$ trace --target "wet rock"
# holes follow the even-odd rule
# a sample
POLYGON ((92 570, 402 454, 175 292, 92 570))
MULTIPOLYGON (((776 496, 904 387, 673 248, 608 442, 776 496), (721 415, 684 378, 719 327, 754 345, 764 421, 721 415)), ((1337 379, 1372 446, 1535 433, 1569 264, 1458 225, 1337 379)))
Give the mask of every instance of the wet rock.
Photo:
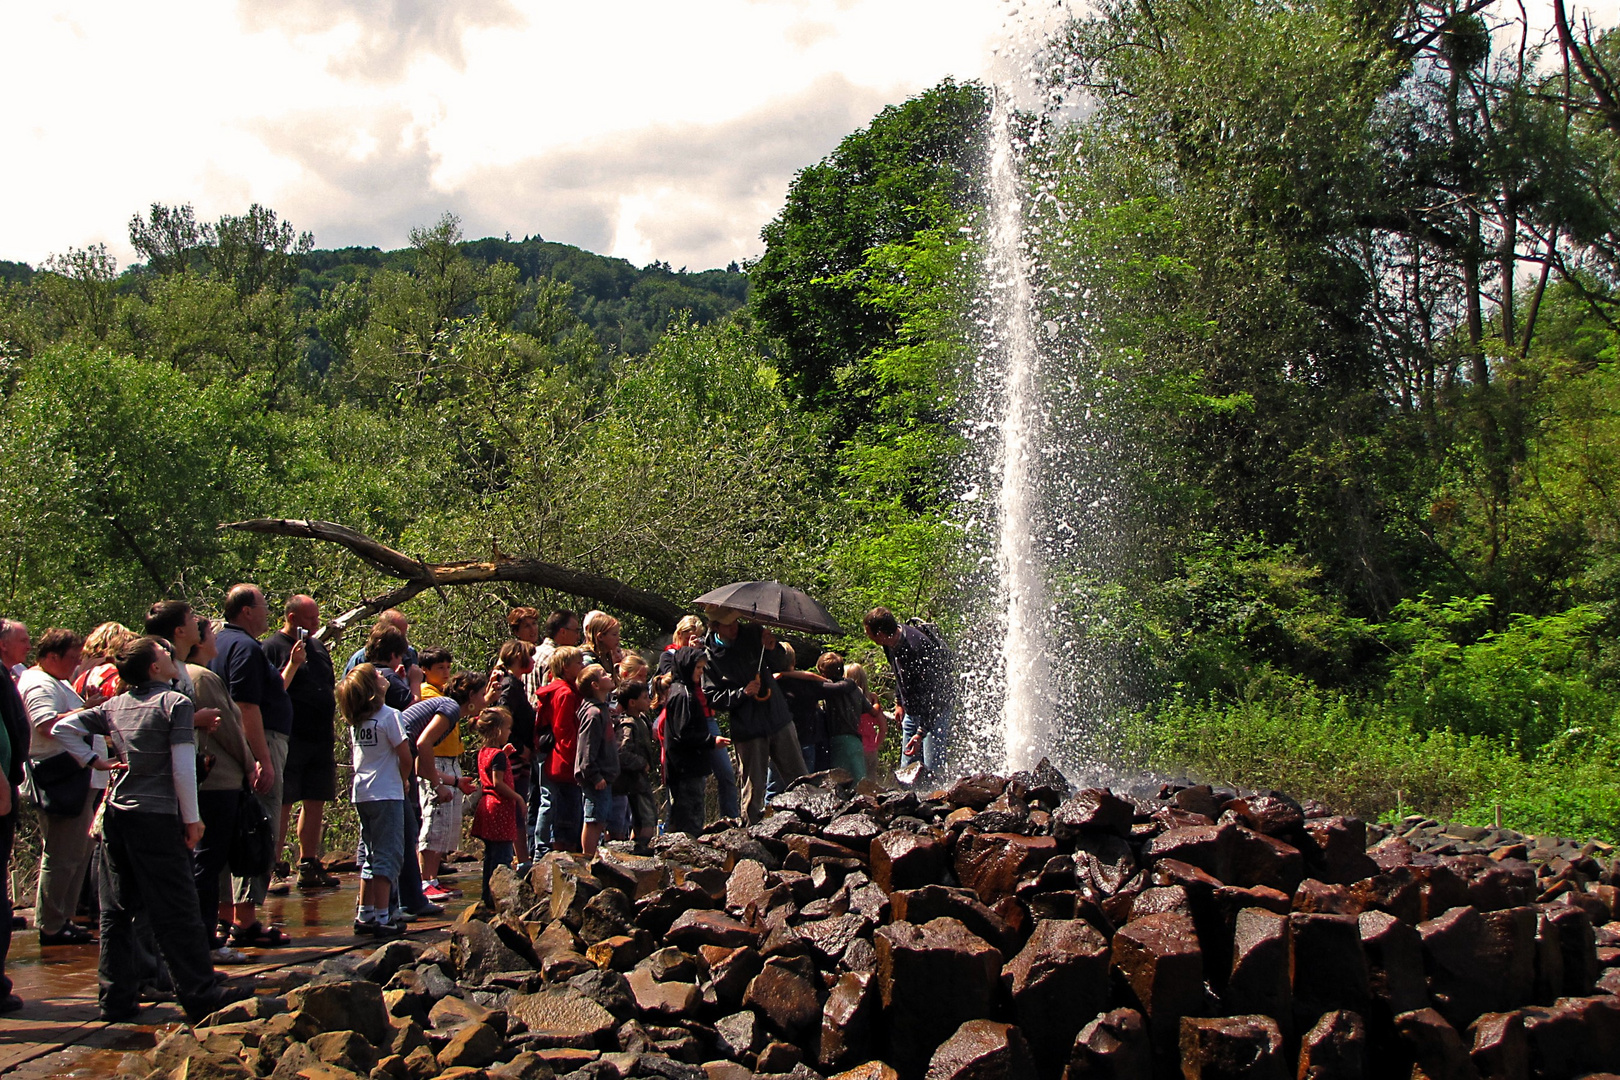
POLYGON ((579 936, 587 946, 617 936, 631 936, 635 930, 633 906, 628 896, 617 888, 605 887, 594 896, 584 905, 579 930, 579 936))
POLYGON ((1263 1014, 1292 1021, 1290 924, 1287 916, 1258 908, 1240 910, 1235 920, 1231 970, 1222 997, 1223 1010, 1232 1015, 1263 1014))
POLYGON ((882 824, 870 814, 859 813, 845 815, 834 819, 822 831, 823 837, 846 847, 861 851, 870 851, 870 842, 884 831, 882 824))
POLYGON ((1419 923, 1429 993, 1435 1007, 1455 1029, 1463 1029, 1492 1004, 1493 989, 1487 982, 1487 967, 1481 949, 1486 933, 1485 921, 1472 907, 1452 908, 1440 917, 1419 923))
POLYGON ((1297 1073, 1298 1080, 1363 1080, 1367 1075, 1366 1050, 1366 1026, 1361 1016, 1354 1012, 1341 1010, 1324 1014, 1301 1040, 1297 1073))
POLYGON ((549 913, 552 920, 561 920, 576 929, 581 925, 586 904, 603 888, 603 884, 590 873, 588 865, 576 856, 562 856, 551 862, 551 888, 549 892, 549 913))
POLYGON ((667 946, 649 955, 637 966, 644 968, 658 981, 695 981, 697 973, 697 963, 693 956, 674 946, 667 946))
POLYGON ((1307 913, 1359 915, 1362 911, 1345 886, 1330 884, 1308 877, 1295 890, 1291 901, 1292 910, 1307 913))
POLYGON ((1168 858, 1190 864, 1218 879, 1225 881, 1230 872, 1230 861, 1236 832, 1233 826, 1197 825, 1168 829, 1152 839, 1143 848, 1143 860, 1149 863, 1168 858))
POLYGON ((322 1031, 355 1031, 373 1045, 386 1044, 391 1028, 381 989, 377 984, 366 980, 354 980, 311 984, 295 988, 287 993, 289 1011, 303 1013, 317 1024, 322 1031))
POLYGON ((893 920, 920 924, 942 917, 958 919, 970 931, 1009 955, 1015 950, 1014 934, 1011 927, 980 900, 972 890, 938 885, 930 885, 917 889, 895 891, 889 898, 893 920))
POLYGON ((1589 917, 1581 909, 1555 904, 1544 904, 1537 906, 1548 925, 1556 931, 1563 976, 1561 992, 1564 996, 1579 997, 1590 993, 1597 977, 1595 936, 1589 917))
POLYGON ((1329 884, 1349 885, 1376 874, 1379 866, 1366 854, 1366 824, 1355 818, 1334 816, 1305 819, 1303 825, 1311 846, 1304 853, 1315 877, 1329 884))
POLYGON ((985 833, 975 834, 970 832, 957 842, 954 867, 956 875, 962 885, 975 891, 984 903, 992 904, 1013 894, 1022 876, 1043 866, 1057 851, 1055 839, 1049 836, 1028 837, 1012 833, 985 833))
POLYGON ((772 1041, 759 1053, 756 1068, 757 1073, 769 1073, 776 1074, 789 1072, 802 1061, 802 1053, 796 1045, 780 1041, 772 1041))
POLYGON ((1002 964, 1002 954, 954 919, 938 918, 921 925, 901 922, 879 928, 873 937, 878 959, 877 976, 888 1039, 888 1058, 903 1075, 920 1074, 934 1049, 966 1021, 986 1017, 998 987, 1002 964))
POLYGON ((1395 1026, 1407 1056, 1428 1080, 1478 1080, 1479 1075, 1459 1034, 1437 1010, 1426 1008, 1396 1016, 1395 1026))
POLYGON ((1358 918, 1344 915, 1296 914, 1290 916, 1293 957, 1294 1031, 1308 1031, 1324 1013, 1343 1009, 1366 1015, 1371 998, 1369 971, 1361 942, 1358 918))
POLYGON ((1002 977, 1012 1000, 1015 1018, 1043 1075, 1055 1075, 1066 1061, 1078 1030, 1106 1008, 1109 989, 1110 943, 1090 925, 1082 920, 1037 922, 1027 945, 1005 965, 1002 977))
POLYGON ((1468 1031, 1472 1042, 1470 1058, 1483 1080, 1530 1080, 1530 1051, 1522 1016, 1515 1012, 1503 1013, 1488 1013, 1478 1018, 1468 1031))
POLYGON ((1088 886, 1104 897, 1115 895, 1137 873, 1137 862, 1131 846, 1126 840, 1112 834, 1083 834, 1073 840, 1075 848, 1074 857, 1077 879, 1082 887, 1088 886))
POLYGON ((926 1074, 926 1080, 1027 1080, 1034 1068, 1029 1049, 1018 1027, 981 1018, 963 1023, 932 1055, 926 1074))
POLYGON ((599 968, 622 972, 630 970, 647 957, 652 947, 652 937, 639 929, 635 936, 617 935, 595 942, 586 949, 585 958, 599 968))
POLYGON ((1090 788, 1081 791, 1063 802, 1052 812, 1051 821, 1053 834, 1061 840, 1071 840, 1084 833, 1105 833, 1123 838, 1128 837, 1135 814, 1134 805, 1104 789, 1090 788))
POLYGON ((1422 920, 1423 901, 1420 880, 1413 867, 1402 865, 1355 882, 1349 886, 1353 901, 1364 911, 1375 910, 1385 912, 1413 926, 1422 920))
POLYGON ((1429 1002, 1423 964, 1422 939, 1414 928, 1384 911, 1368 911, 1358 916, 1358 925, 1369 970, 1369 988, 1375 1001, 1380 1004, 1380 1014, 1386 1018, 1425 1007, 1429 1002))
POLYGON ((645 1015, 675 1019, 686 1016, 697 1008, 700 998, 698 987, 694 983, 673 981, 659 982, 646 968, 638 968, 628 973, 627 980, 638 1011, 645 1015))
POLYGON ((1295 800, 1278 792, 1263 792, 1235 799, 1225 804, 1223 813, 1231 816, 1234 821, 1258 833, 1270 836, 1288 839, 1298 835, 1305 822, 1304 810, 1295 800))
POLYGON ((933 837, 902 830, 891 830, 880 835, 872 841, 869 851, 871 880, 885 893, 937 884, 946 867, 947 851, 945 844, 933 837))
POLYGON ((457 979, 465 984, 478 985, 486 982, 498 972, 533 970, 531 965, 505 945, 487 923, 479 920, 471 920, 451 926, 451 952, 457 979))
POLYGON ((1304 859, 1298 849, 1283 840, 1239 826, 1232 826, 1226 873, 1220 876, 1227 883, 1245 887, 1264 886, 1291 894, 1304 878, 1304 859))
POLYGON ((878 1012, 879 998, 875 977, 869 972, 845 972, 830 991, 823 1008, 818 1055, 818 1063, 825 1069, 840 1068, 865 1059, 871 1052, 874 1023, 878 1012))
POLYGON ((714 910, 689 910, 682 913, 675 919, 664 937, 669 943, 692 950, 705 945, 733 948, 755 945, 759 940, 759 932, 734 919, 714 910))
POLYGON ((851 944, 870 929, 871 923, 866 917, 856 914, 844 915, 802 923, 797 929, 800 939, 806 943, 811 953, 826 966, 834 966, 840 961, 851 944))
POLYGON ((766 1037, 758 1015, 751 1010, 744 1010, 722 1018, 715 1023, 717 1049, 732 1060, 752 1067, 756 1054, 765 1045, 766 1037))
POLYGON ((747 947, 728 950, 715 946, 705 946, 701 950, 708 965, 710 982, 719 1002, 727 1006, 739 1004, 750 981, 762 970, 764 959, 757 949, 747 947))
POLYGON ((821 1019, 822 1005, 816 987, 804 973, 780 959, 773 958, 767 961, 759 974, 749 984, 743 999, 743 1005, 757 1010, 778 1030, 790 1036, 797 1036, 812 1028, 821 1019))
POLYGON ((355 970, 356 976, 384 985, 402 968, 414 963, 424 947, 418 942, 401 939, 386 943, 372 952, 355 970))
POLYGON ((1203 1006, 1203 956, 1192 920, 1180 914, 1159 914, 1131 922, 1119 930, 1112 941, 1112 961, 1125 980, 1134 1006, 1146 1017, 1157 1039, 1174 1042, 1182 1016, 1197 1014, 1203 1006))
POLYGON ((1482 915, 1485 930, 1479 945, 1481 966, 1489 986, 1485 1007, 1485 1011, 1505 1011, 1532 1003, 1535 987, 1535 968, 1538 915, 1533 907, 1520 907, 1487 912, 1482 915))
POLYGON ((1146 1024, 1140 1012, 1126 1008, 1105 1013, 1084 1026, 1076 1037, 1062 1080, 1152 1080, 1152 1053, 1146 1024))
POLYGON ((726 907, 734 913, 741 914, 757 903, 775 883, 774 877, 764 864, 756 860, 742 860, 736 864, 727 884, 726 907))
POLYGON ((1183 1018, 1180 1027, 1180 1056, 1182 1075, 1187 1080, 1287 1080, 1282 1037, 1275 1020, 1267 1015, 1210 1018, 1183 1018))
POLYGON ((588 1048, 595 1045, 616 1027, 617 1021, 613 1013, 580 991, 571 987, 558 987, 512 998, 507 1005, 508 1015, 526 1029, 532 1042, 539 1048, 556 1048, 565 1047, 588 1048))
POLYGON ((944 794, 944 801, 954 807, 969 807, 976 811, 984 809, 1004 792, 1006 785, 1005 778, 991 774, 976 774, 955 780, 944 794))

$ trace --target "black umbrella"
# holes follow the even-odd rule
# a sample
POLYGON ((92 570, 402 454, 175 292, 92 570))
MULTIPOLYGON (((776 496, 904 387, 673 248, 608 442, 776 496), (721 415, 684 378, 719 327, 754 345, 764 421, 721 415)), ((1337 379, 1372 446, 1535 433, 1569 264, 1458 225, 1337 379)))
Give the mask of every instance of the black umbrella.
POLYGON ((800 590, 771 580, 736 582, 710 591, 695 599, 694 603, 729 608, 754 621, 785 629, 841 636, 842 630, 825 607, 800 590))

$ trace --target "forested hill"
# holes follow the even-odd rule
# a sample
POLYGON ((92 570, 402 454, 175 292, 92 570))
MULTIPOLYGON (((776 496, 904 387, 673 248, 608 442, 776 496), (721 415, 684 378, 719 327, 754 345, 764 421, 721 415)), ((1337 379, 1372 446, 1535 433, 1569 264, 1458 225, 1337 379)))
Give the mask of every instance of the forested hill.
MULTIPOLYGON (((520 287, 547 279, 569 286, 568 307, 588 327, 605 352, 636 355, 645 354, 677 313, 686 312, 697 326, 719 321, 747 301, 748 277, 735 261, 726 268, 692 272, 657 261, 639 269, 625 259, 605 256, 535 236, 516 241, 491 237, 461 242, 456 246, 469 264, 483 270, 504 262, 516 268, 520 287)), ((378 247, 313 248, 296 255, 297 283, 305 308, 318 311, 335 285, 362 280, 383 269, 407 274, 415 268, 419 251, 410 246, 386 252, 378 247)), ((0 260, 0 281, 27 284, 35 269, 24 262, 0 260)), ((147 265, 139 263, 126 269, 119 283, 130 290, 151 273, 147 265)), ((317 354, 323 351, 318 340, 311 345, 317 354)))
MULTIPOLYGON (((599 255, 571 245, 548 241, 536 236, 517 241, 492 237, 460 242, 459 250, 471 264, 484 269, 503 262, 517 267, 521 286, 546 278, 571 286, 570 308, 589 327, 604 349, 631 355, 645 354, 677 312, 687 311, 699 326, 719 320, 746 303, 748 278, 735 261, 728 268, 689 272, 685 267, 675 270, 666 262, 655 262, 639 269, 625 259, 599 255)), ((412 246, 387 252, 373 246, 311 250, 302 256, 298 283, 318 300, 339 282, 356 280, 380 269, 408 272, 414 267, 418 253, 412 246)))

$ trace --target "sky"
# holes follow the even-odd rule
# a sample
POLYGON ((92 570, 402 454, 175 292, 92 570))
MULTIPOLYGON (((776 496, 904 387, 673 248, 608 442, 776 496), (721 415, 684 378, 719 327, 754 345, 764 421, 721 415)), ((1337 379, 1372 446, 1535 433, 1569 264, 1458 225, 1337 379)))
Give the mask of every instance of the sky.
POLYGON ((760 254, 759 228, 779 210, 794 172, 819 160, 880 110, 949 77, 982 76, 1005 22, 1024 6, 1016 0, 618 0, 610 5, 521 0, 167 0, 152 3, 0 0, 0 57, 13 90, 0 114, 0 196, 12 211, 0 217, 0 257, 39 264, 51 254, 100 242, 128 263, 128 221, 152 203, 192 204, 204 220, 266 204, 321 246, 404 246, 409 229, 455 212, 467 236, 536 235, 644 263, 657 259, 699 270, 760 254))
MULTIPOLYGON (((1008 39, 1060 16, 1071 0, 624 0, 594 4, 540 0, 0 0, 0 60, 12 89, 0 114, 1 257, 35 264, 71 248, 104 242, 123 265, 132 259, 127 222, 152 203, 191 204, 205 221, 261 203, 313 235, 318 246, 404 246, 410 228, 455 212, 467 237, 536 235, 644 264, 656 259, 697 270, 759 255, 759 229, 780 209, 794 173, 819 160, 884 107, 950 78, 993 77, 1006 63, 1008 39)), ((1602 25, 1612 25, 1620 0, 1575 1, 1602 25)), ((1525 0, 1532 24, 1550 23, 1548 0, 1525 0)))

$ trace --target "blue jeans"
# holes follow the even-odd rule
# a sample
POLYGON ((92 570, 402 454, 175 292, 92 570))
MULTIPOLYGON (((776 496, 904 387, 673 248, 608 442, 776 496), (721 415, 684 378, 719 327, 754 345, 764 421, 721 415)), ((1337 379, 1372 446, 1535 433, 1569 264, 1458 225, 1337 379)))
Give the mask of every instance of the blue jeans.
POLYGON ((597 824, 610 827, 615 820, 615 798, 610 785, 599 789, 589 786, 581 785, 579 789, 581 793, 583 817, 584 823, 597 824))
MULTIPOLYGON (((726 747, 715 746, 711 753, 712 772, 716 781, 720 816, 735 819, 741 816, 739 788, 730 753, 726 747)), ((710 734, 720 736, 719 724, 715 718, 709 717, 710 734)))
POLYGON ((536 861, 550 850, 550 796, 545 781, 549 769, 548 760, 549 755, 542 755, 531 773, 531 785, 527 802, 528 819, 526 825, 529 838, 530 861, 536 861))
POLYGON ((483 840, 484 848, 482 886, 482 896, 485 906, 493 910, 495 906, 489 887, 489 883, 496 868, 502 865, 512 865, 515 853, 515 841, 483 840))
MULTIPOLYGON (((399 877, 394 886, 394 903, 405 911, 413 913, 420 912, 429 902, 423 894, 419 860, 416 851, 416 840, 420 833, 420 810, 417 798, 409 797, 405 800, 405 819, 403 835, 406 839, 399 877)), ((413 779, 413 789, 418 783, 413 779)))
POLYGON ((572 851, 580 850, 583 819, 583 801, 580 786, 576 783, 555 781, 548 778, 544 783, 548 805, 539 822, 539 841, 553 849, 572 851))
MULTIPOLYGON (((938 718, 927 733, 923 736, 921 757, 928 771, 937 776, 942 774, 947 753, 952 713, 948 710, 938 718)), ((902 764, 907 765, 916 761, 917 757, 904 752, 911 739, 919 729, 919 725, 909 712, 902 717, 902 764)))

